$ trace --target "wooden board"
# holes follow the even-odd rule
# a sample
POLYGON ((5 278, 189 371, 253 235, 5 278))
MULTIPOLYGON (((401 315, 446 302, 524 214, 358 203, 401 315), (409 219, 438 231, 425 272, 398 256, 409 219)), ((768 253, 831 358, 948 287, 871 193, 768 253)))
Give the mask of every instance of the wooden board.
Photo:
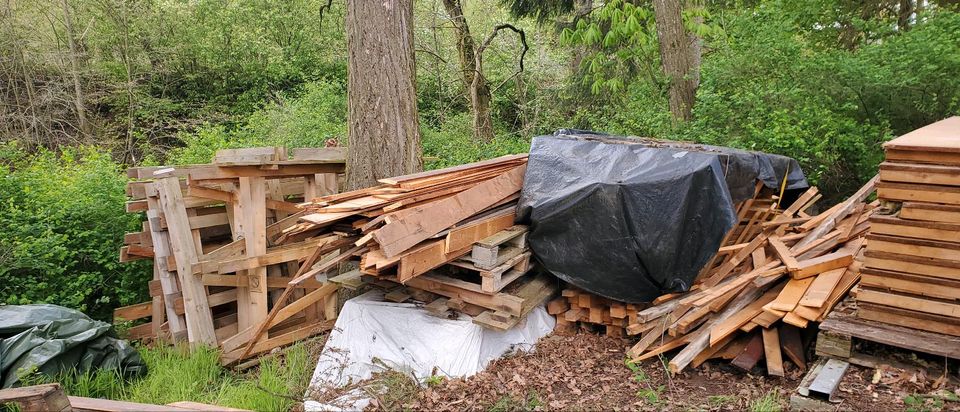
POLYGON ((924 276, 938 277, 948 279, 960 279, 960 262, 898 254, 875 251, 869 249, 863 254, 865 255, 864 266, 878 269, 908 273, 924 276))
POLYGON ((910 295, 890 293, 862 286, 857 287, 855 296, 858 301, 866 302, 881 305, 897 307, 909 310, 956 318, 960 318, 960 302, 954 300, 950 301, 910 295))
POLYGON ((945 205, 932 203, 910 202, 904 202, 901 206, 899 217, 903 219, 920 220, 925 221, 960 224, 960 206, 945 205))
POLYGON ((207 298, 206 290, 199 277, 192 274, 192 264, 199 260, 193 236, 189 227, 189 220, 183 202, 179 181, 175 176, 157 180, 155 184, 158 191, 161 206, 169 225, 168 233, 172 251, 177 263, 177 272, 182 288, 182 292, 184 300, 188 339, 191 344, 204 344, 214 346, 218 343, 214 331, 212 316, 207 298))
POLYGON ((447 174, 452 174, 456 172, 473 170, 481 168, 522 161, 527 158, 528 154, 518 154, 514 155, 507 155, 479 162, 469 163, 448 168, 441 169, 388 178, 379 180, 382 183, 396 185, 402 182, 437 176, 447 174))
POLYGON ((870 320, 909 328, 918 329, 955 336, 960 336, 960 324, 953 318, 912 311, 900 308, 878 305, 863 302, 858 304, 857 316, 862 319, 870 320))
POLYGON ((768 308, 776 311, 789 312, 793 310, 802 298, 809 286, 812 282, 814 278, 809 278, 801 279, 791 278, 781 292, 777 295, 776 299, 772 300, 764 309, 768 308))
POLYGON ((822 273, 816 277, 808 288, 803 297, 799 302, 799 305, 819 308, 824 305, 835 287, 836 287, 844 273, 848 269, 844 267, 827 271, 822 273))
POLYGON ((956 262, 960 263, 960 243, 945 242, 919 239, 911 239, 885 235, 871 234, 867 236, 869 250, 877 252, 891 253, 937 259, 952 262, 956 262))
POLYGON ((802 279, 811 277, 824 272, 849 266, 853 261, 853 251, 839 251, 814 258, 805 260, 799 262, 799 266, 789 272, 794 279, 802 279))
POLYGON ((931 152, 941 152, 960 153, 960 117, 954 116, 915 130, 883 144, 883 147, 888 150, 890 149, 910 151, 931 152))
POLYGON ((820 329, 858 338, 915 351, 957 359, 960 359, 960 338, 937 333, 933 333, 864 319, 859 319, 852 314, 847 314, 840 311, 833 311, 820 325, 820 329))
POLYGON ((956 186, 960 186, 960 166, 932 165, 927 165, 891 162, 887 161, 880 165, 880 175, 881 181, 890 182, 917 183, 936 185, 956 186))
POLYGON ((880 290, 887 290, 901 292, 921 296, 927 296, 942 299, 960 299, 960 281, 912 274, 866 267, 861 269, 861 285, 880 290))
POLYGON ((784 376, 784 371, 779 336, 778 328, 772 328, 768 329, 764 328, 762 331, 762 338, 767 370, 769 375, 776 376, 784 376))
POLYGON ((870 232, 877 234, 935 240, 951 242, 956 242, 960 241, 960 224, 901 219, 896 217, 875 215, 870 218, 870 232))
POLYGON ((497 203, 520 190, 526 166, 523 165, 448 198, 442 199, 416 208, 402 217, 372 232, 375 239, 387 257, 393 257, 451 226, 497 203))
POLYGON ((461 227, 454 228, 449 231, 445 239, 445 251, 454 251, 463 249, 472 246, 474 242, 482 240, 503 230, 512 227, 515 219, 515 213, 512 209, 500 214, 494 215, 466 225, 461 227))
POLYGON ((877 185, 878 196, 882 199, 902 201, 941 203, 955 205, 960 205, 960 187, 903 183, 879 182, 877 185))

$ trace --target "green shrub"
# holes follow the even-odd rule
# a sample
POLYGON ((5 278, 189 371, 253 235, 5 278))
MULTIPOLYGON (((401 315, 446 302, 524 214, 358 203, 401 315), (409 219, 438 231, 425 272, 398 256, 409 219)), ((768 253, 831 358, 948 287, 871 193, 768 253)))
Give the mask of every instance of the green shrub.
POLYGON ((113 307, 140 302, 148 298, 146 283, 153 277, 149 267, 142 262, 120 263, 118 259, 124 233, 141 230, 139 215, 125 213, 125 178, 109 156, 91 147, 65 149, 59 154, 44 150, 29 156, 10 143, 0 148, 0 199, 0 298, 6 304, 52 303, 80 310, 97 319, 110 320, 113 307))

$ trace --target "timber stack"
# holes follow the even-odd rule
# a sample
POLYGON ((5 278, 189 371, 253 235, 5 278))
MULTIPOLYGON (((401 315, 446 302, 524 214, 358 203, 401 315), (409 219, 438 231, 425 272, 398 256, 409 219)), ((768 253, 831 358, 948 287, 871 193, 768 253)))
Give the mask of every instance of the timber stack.
POLYGON ((960 218, 960 117, 952 117, 904 135, 885 144, 886 160, 880 167, 878 194, 889 214, 872 216, 861 283, 856 290, 857 318, 960 337, 960 218))
POLYGON ((515 225, 517 200, 523 183, 527 154, 504 156, 486 161, 380 180, 379 186, 319 198, 304 205, 307 212, 301 219, 302 223, 285 231, 283 236, 304 237, 335 227, 341 235, 357 237, 349 253, 360 256, 358 269, 330 279, 350 288, 367 282, 385 290, 387 299, 399 302, 412 299, 427 303, 427 309, 441 316, 453 316, 452 311, 469 314, 481 326, 502 330, 508 329, 520 321, 533 309, 556 293, 555 280, 543 274, 536 275, 526 243, 526 226, 515 225))
POLYGON ((317 277, 349 256, 337 254, 352 245, 352 240, 327 231, 313 236, 283 236, 283 231, 294 226, 305 213, 297 203, 337 192, 337 174, 344 172, 344 148, 293 149, 290 157, 283 147, 218 150, 212 164, 130 168, 129 174, 127 211, 147 214, 142 231, 125 235, 120 261, 152 259, 154 278, 149 285, 152 301, 116 309, 115 321, 147 321, 130 329, 131 339, 159 339, 170 342, 182 341, 223 348, 223 363, 230 363, 331 329, 337 312, 337 285, 317 277), (292 292, 279 297, 279 290, 295 284, 292 292), (250 344, 251 338, 261 327, 265 330, 255 340, 250 344), (272 311, 280 314, 266 319, 272 311))
POLYGON ((679 372, 691 365, 695 367, 709 359, 718 358, 730 360, 734 365, 750 371, 763 358, 769 375, 783 376, 785 358, 804 370, 806 366, 800 330, 824 318, 858 281, 858 269, 870 217, 878 205, 863 202, 874 190, 876 177, 849 199, 815 216, 805 214, 806 207, 817 199, 816 188, 811 188, 789 207, 782 210, 774 206, 763 212, 765 218, 746 218, 751 213, 757 213, 749 200, 739 206, 740 225, 729 233, 713 262, 707 265, 689 292, 662 296, 649 307, 639 311, 635 322, 627 326, 627 334, 640 335, 640 340, 627 353, 634 362, 650 358, 680 348, 668 363, 671 372, 679 372))

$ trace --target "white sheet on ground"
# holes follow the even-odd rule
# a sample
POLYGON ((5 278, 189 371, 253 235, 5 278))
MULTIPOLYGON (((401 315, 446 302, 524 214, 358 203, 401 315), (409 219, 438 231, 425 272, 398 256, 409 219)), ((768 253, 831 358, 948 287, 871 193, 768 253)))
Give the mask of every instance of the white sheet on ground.
POLYGON ((431 376, 435 369, 437 375, 452 377, 466 377, 483 370, 489 362, 513 350, 528 351, 541 338, 553 330, 556 321, 542 306, 532 310, 524 320, 510 330, 504 331, 489 330, 474 324, 469 316, 462 315, 457 319, 445 319, 429 315, 427 311, 416 304, 385 302, 381 291, 370 291, 345 303, 321 354, 306 395, 305 410, 310 411, 363 408, 367 402, 356 403, 367 396, 356 390, 352 400, 318 402, 326 391, 368 379, 376 372, 392 369, 412 375, 420 382, 431 376))

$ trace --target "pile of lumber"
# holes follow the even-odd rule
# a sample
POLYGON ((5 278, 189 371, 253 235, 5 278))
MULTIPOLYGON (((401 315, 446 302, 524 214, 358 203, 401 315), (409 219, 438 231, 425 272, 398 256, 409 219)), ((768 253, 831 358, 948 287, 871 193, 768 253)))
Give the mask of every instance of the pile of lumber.
POLYGON ((574 287, 567 287, 561 291, 561 296, 551 301, 547 305, 548 313, 556 316, 555 334, 571 334, 581 329, 591 332, 595 330, 600 331, 611 337, 625 337, 625 330, 628 325, 637 323, 636 318, 640 305, 628 304, 599 296, 590 293, 574 287))
MULTIPOLYGON (((595 295, 576 288, 571 287, 564 290, 561 298, 551 302, 546 309, 557 318, 557 332, 568 333, 580 328, 587 330, 603 329, 608 336, 623 336, 624 332, 634 335, 640 331, 625 331, 629 325, 638 325, 636 318, 637 311, 650 305, 643 304, 627 304, 595 295)), ((744 246, 744 242, 761 232, 775 218, 786 214, 799 216, 799 219, 809 218, 807 211, 822 197, 815 188, 806 192, 785 211, 778 210, 780 196, 773 190, 764 186, 762 182, 757 182, 753 198, 738 203, 734 206, 737 213, 737 224, 729 230, 722 240, 717 254, 704 269, 704 273, 717 268, 716 266, 723 263, 724 259, 744 246)), ((682 294, 667 294, 654 300, 651 304, 657 305, 682 294)))
POLYGON ((520 320, 534 307, 555 292, 548 277, 526 276, 532 271, 531 254, 526 244, 527 227, 514 225, 517 201, 522 186, 527 156, 523 154, 505 156, 481 162, 380 180, 380 186, 318 198, 304 205, 307 210, 300 224, 287 230, 283 236, 298 237, 333 229, 342 235, 358 236, 350 252, 361 256, 356 274, 344 274, 333 280, 345 284, 356 283, 358 276, 371 277, 360 281, 376 284, 386 290, 388 298, 399 301, 418 296, 440 314, 450 308, 476 316, 475 322, 498 329, 508 328, 520 320))
POLYGON ((878 196, 890 213, 872 216, 861 282, 855 292, 858 318, 956 336, 960 336, 960 220, 960 117, 952 117, 904 135, 885 144, 886 160, 880 167, 878 196))
MULTIPOLYGON (((638 312, 635 323, 628 324, 627 333, 640 335, 640 341, 627 352, 632 361, 640 361, 680 348, 668 363, 671 372, 680 372, 691 364, 695 367, 711 358, 732 359, 733 364, 748 370, 765 358, 768 374, 782 376, 784 372, 784 355, 802 369, 805 365, 799 330, 822 318, 854 285, 858 278, 857 263, 875 204, 864 204, 866 197, 873 192, 876 177, 850 198, 813 217, 802 211, 818 198, 816 188, 811 188, 784 210, 775 206, 740 227, 731 231, 714 261, 705 268, 689 292, 662 296, 651 306, 638 312)), ((752 200, 740 206, 741 222, 750 213, 752 200)))
POLYGON ((290 157, 282 147, 218 150, 213 164, 130 168, 127 212, 145 212, 143 231, 126 234, 120 261, 152 259, 154 276, 149 286, 152 301, 115 310, 115 321, 132 321, 140 323, 130 329, 130 337, 137 339, 151 338, 171 342, 185 340, 195 345, 221 346, 224 364, 300 340, 330 328, 337 314, 337 286, 316 277, 350 256, 339 257, 338 252, 352 246, 352 240, 328 233, 312 236, 284 236, 283 231, 294 226, 305 213, 298 205, 302 200, 337 193, 337 174, 344 170, 343 148, 293 149, 290 157), (268 330, 261 334, 263 341, 247 345, 254 331, 266 324, 268 330), (279 290, 295 282, 294 292, 281 296, 279 290), (283 312, 266 322, 270 309, 283 312))

